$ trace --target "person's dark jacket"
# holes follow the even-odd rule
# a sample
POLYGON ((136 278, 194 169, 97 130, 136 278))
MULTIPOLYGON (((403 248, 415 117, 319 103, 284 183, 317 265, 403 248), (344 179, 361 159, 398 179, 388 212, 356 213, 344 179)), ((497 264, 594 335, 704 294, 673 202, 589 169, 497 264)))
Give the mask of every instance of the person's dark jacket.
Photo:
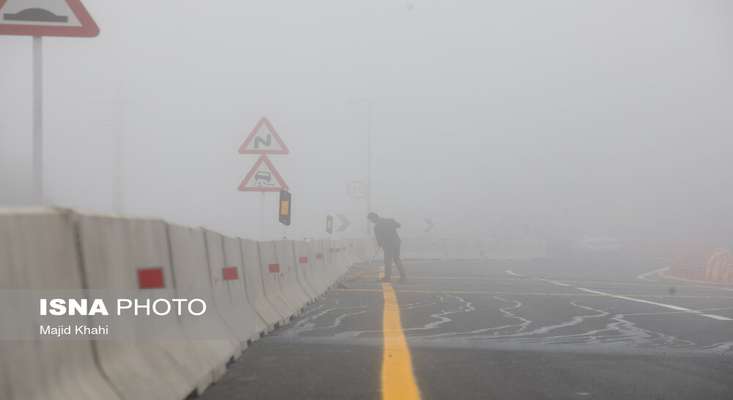
POLYGON ((400 245, 401 241, 396 229, 401 227, 401 225, 393 219, 389 218, 381 218, 375 223, 374 230, 376 240, 379 246, 383 248, 388 247, 397 247, 400 245))

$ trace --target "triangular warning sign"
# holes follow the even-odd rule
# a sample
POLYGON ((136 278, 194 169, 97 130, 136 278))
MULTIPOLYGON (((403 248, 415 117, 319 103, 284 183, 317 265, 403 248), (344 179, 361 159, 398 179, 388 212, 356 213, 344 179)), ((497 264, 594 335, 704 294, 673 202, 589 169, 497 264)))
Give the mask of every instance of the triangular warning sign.
POLYGON ((289 150, 268 119, 263 117, 260 120, 240 147, 239 154, 289 154, 289 150))
POLYGON ((81 37, 93 37, 99 34, 98 27, 80 0, 0 0, 0 35, 58 36, 81 37))
POLYGON ((242 181, 239 187, 239 191, 270 192, 277 192, 288 189, 287 185, 267 156, 263 155, 258 160, 242 181))

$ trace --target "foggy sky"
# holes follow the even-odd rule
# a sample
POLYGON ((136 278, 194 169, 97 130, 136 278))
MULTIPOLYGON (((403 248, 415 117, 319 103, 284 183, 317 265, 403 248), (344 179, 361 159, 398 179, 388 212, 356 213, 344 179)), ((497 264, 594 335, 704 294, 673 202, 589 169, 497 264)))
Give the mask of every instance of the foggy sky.
MULTIPOLYGON (((732 10, 727 1, 438 1, 434 0, 302 1, 84 0, 102 32, 94 39, 44 38, 46 189, 51 203, 100 212, 159 217, 186 224, 206 226, 228 234, 255 237, 259 226, 260 194, 238 192, 236 187, 257 158, 237 154, 238 147, 261 116, 269 117, 290 148, 290 156, 270 156, 293 191, 295 225, 286 231, 274 222, 275 195, 267 196, 267 237, 323 236, 326 213, 344 213, 355 223, 348 235, 359 235, 366 207, 346 195, 346 182, 366 178, 367 102, 373 103, 374 168, 373 172, 374 210, 404 222, 403 235, 420 234, 427 216, 436 222, 436 235, 494 235, 526 227, 540 235, 613 235, 621 237, 708 235, 733 241, 733 137, 733 62, 732 10)), ((0 36, 0 205, 25 205, 30 197, 31 129, 31 38, 0 36)))

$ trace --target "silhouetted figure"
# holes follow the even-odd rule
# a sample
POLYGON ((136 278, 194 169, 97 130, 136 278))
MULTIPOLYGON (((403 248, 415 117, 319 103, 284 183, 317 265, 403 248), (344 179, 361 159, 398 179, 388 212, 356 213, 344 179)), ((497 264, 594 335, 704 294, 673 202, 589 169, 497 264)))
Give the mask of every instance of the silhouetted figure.
POLYGON ((383 249, 385 265, 385 275, 382 282, 391 282, 392 265, 394 262, 400 274, 400 282, 405 283, 407 279, 400 256, 401 241, 399 236, 397 230, 401 225, 393 219, 379 217, 376 213, 372 212, 368 214, 368 219, 375 224, 374 231, 377 243, 383 249))

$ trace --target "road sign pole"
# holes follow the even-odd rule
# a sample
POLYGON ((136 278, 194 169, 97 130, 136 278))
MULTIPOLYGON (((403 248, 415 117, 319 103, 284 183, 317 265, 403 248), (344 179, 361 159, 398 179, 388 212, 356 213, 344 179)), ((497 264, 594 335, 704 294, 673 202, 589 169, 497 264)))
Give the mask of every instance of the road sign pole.
POLYGON ((265 198, 266 194, 265 192, 261 192, 260 199, 260 221, 259 234, 260 240, 265 240, 264 235, 265 217, 264 212, 265 214, 265 198))
POLYGON ((32 113, 33 118, 32 125, 32 202, 41 205, 45 205, 47 201, 44 191, 44 171, 43 162, 44 158, 43 127, 43 59, 42 55, 43 45, 42 36, 79 37, 96 37, 99 33, 99 28, 80 0, 50 1, 36 1, 31 5, 24 1, 14 1, 0 0, 0 13, 3 17, 0 21, 0 35, 33 36, 32 65, 33 72, 32 95, 33 106, 32 113))
POLYGON ((43 77, 42 36, 34 36, 33 39, 33 173, 33 199, 36 204, 45 204, 43 170, 43 77))
MULTIPOLYGON (((124 137, 123 139, 124 131, 123 127, 124 121, 124 109, 121 113, 122 117, 122 121, 120 121, 120 126, 117 130, 115 149, 115 183, 114 206, 116 212, 121 215, 124 214, 124 137)), ((124 104, 123 100, 120 97, 120 104, 124 104)))

